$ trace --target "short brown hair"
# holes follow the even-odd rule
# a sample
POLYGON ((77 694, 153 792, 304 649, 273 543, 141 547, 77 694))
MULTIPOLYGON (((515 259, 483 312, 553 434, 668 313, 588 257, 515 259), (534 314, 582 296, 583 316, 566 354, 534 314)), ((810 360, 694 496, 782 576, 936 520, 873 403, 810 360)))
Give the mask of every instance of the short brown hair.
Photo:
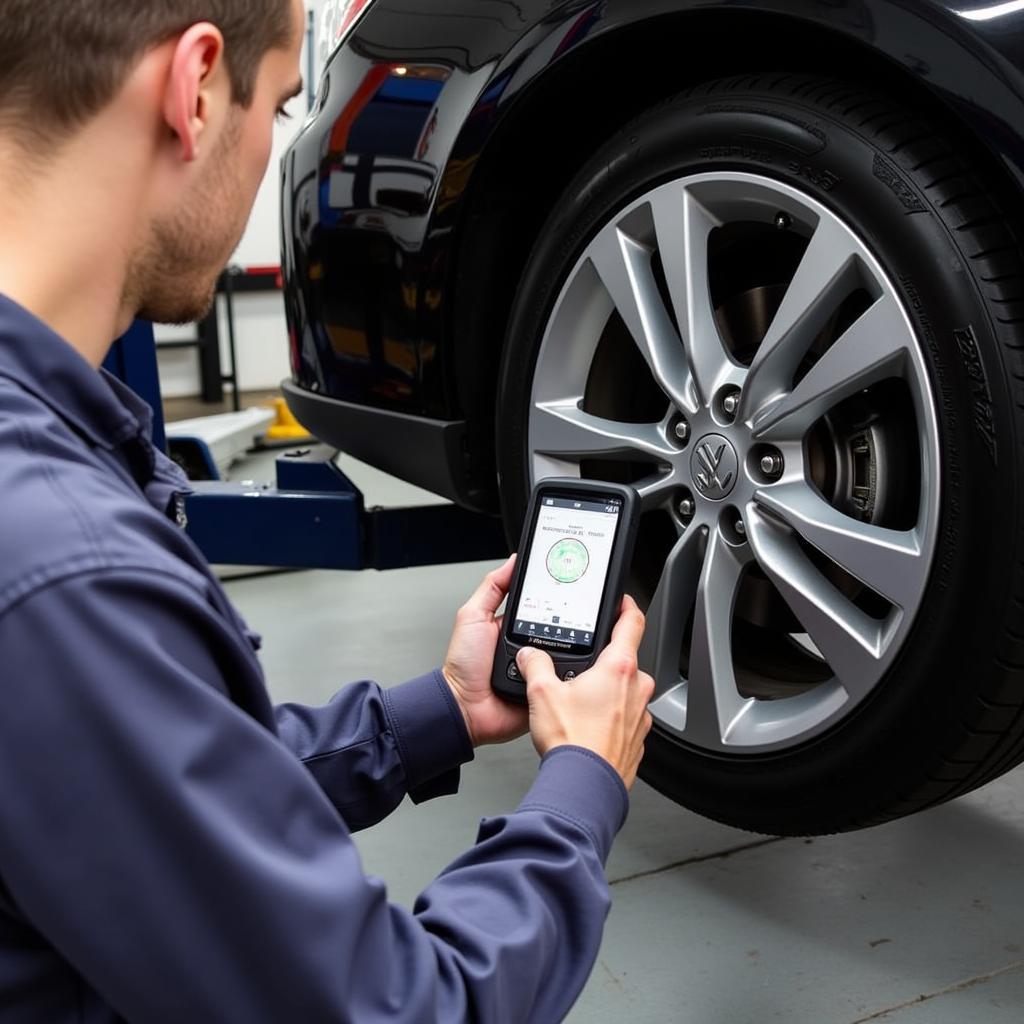
POLYGON ((225 38, 225 59, 235 103, 248 107, 252 102, 259 63, 268 50, 287 45, 293 30, 290 0, 0 0, 0 131, 25 129, 37 138, 55 138, 83 124, 113 100, 133 66, 145 52, 204 20, 217 25, 225 38))

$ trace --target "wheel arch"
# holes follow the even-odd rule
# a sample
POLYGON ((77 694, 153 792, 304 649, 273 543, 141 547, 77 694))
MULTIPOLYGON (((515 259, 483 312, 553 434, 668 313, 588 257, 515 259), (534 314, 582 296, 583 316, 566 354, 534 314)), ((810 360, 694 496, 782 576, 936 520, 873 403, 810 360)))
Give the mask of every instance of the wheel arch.
POLYGON ((473 168, 455 227, 454 257, 448 267, 446 332, 450 339, 450 371, 460 404, 474 427, 475 479, 495 481, 488 505, 496 508, 497 475, 494 463, 495 406, 506 324, 524 266, 547 217, 582 161, 644 108, 702 81, 738 74, 779 70, 849 79, 904 98, 941 121, 979 153, 1002 188, 1001 203, 1024 235, 1024 166, 1014 163, 1003 113, 1021 97, 978 38, 967 33, 950 12, 932 8, 927 16, 885 2, 863 5, 864 19, 827 23, 775 10, 664 10, 665 5, 623 0, 609 0, 595 32, 541 69, 497 107, 484 143, 478 133, 471 147, 461 136, 452 157, 471 156, 473 168), (928 79, 934 62, 946 59, 952 44, 962 63, 928 79), (967 74, 977 83, 970 100, 952 87, 967 74), (565 95, 581 98, 566 110, 565 95), (911 29, 915 50, 905 49, 911 29))

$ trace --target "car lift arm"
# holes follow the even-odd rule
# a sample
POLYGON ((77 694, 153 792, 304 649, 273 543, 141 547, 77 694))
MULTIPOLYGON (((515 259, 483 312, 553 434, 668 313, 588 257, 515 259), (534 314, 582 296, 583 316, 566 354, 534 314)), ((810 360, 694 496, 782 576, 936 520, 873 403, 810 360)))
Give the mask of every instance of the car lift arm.
MULTIPOLYGON (((386 569, 501 558, 509 550, 500 520, 448 504, 366 509, 362 493, 334 463, 334 452, 323 445, 287 453, 277 460, 277 485, 221 482, 195 482, 195 491, 186 501, 187 531, 211 563, 299 568, 386 569)), ((162 408, 152 326, 139 323, 115 343, 104 366, 139 394, 154 409, 154 422, 162 424, 162 408)))

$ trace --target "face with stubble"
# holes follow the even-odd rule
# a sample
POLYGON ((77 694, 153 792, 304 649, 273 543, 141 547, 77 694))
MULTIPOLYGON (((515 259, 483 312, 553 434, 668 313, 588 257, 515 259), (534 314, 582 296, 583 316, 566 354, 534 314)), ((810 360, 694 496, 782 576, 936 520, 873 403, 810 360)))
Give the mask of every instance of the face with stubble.
POLYGON ((130 270, 129 285, 141 318, 160 323, 188 323, 202 320, 212 307, 217 279, 242 237, 255 194, 243 189, 237 164, 238 126, 225 129, 202 177, 195 183, 190 194, 175 213, 152 223, 150 237, 130 270))
POLYGON ((126 302, 144 319, 159 323, 191 323, 202 319, 212 307, 217 279, 241 239, 271 154, 274 118, 298 77, 304 12, 301 0, 294 0, 293 40, 287 48, 271 50, 264 58, 257 79, 253 101, 247 109, 234 104, 227 113, 223 127, 199 173, 173 209, 152 221, 146 238, 131 261, 125 288, 126 302))

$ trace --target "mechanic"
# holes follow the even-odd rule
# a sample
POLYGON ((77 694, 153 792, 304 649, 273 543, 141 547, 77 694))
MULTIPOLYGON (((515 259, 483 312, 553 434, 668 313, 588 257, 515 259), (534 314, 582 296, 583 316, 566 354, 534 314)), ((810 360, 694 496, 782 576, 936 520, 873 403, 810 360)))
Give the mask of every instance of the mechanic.
POLYGON ((187 481, 150 442, 150 410, 123 385, 98 370, 111 341, 138 316, 162 322, 194 321, 210 308, 215 281, 242 233, 270 152, 273 117, 302 88, 298 70, 305 14, 299 0, 0 0, 0 648, 4 666, 0 748, 0 1019, 11 1022, 198 1022, 557 1021, 570 1009, 594 962, 610 900, 603 865, 622 821, 648 728, 652 681, 635 667, 644 617, 627 597, 612 642, 594 668, 570 685, 557 680, 547 654, 533 650, 521 665, 529 685, 530 713, 498 701, 488 682, 512 561, 490 574, 459 613, 444 668, 386 691, 367 681, 344 688, 326 707, 271 706, 255 654, 258 645, 176 518, 187 481), (528 729, 542 758, 538 776, 517 811, 483 821, 477 843, 425 890, 412 913, 388 903, 382 883, 363 875, 350 832, 383 818, 408 794, 416 801, 454 792, 474 746, 513 739, 528 729))

